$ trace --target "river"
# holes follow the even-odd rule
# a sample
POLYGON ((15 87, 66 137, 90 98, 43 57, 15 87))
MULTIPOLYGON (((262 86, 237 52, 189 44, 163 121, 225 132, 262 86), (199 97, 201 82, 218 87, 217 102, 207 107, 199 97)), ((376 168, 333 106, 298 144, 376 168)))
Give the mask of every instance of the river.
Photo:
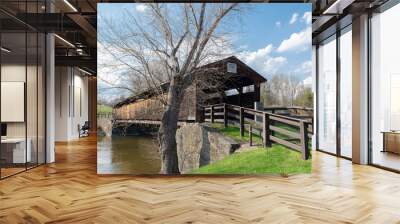
POLYGON ((153 137, 141 136, 123 136, 101 137, 99 135, 97 142, 97 174, 156 174, 160 172, 161 163, 157 143, 153 137))

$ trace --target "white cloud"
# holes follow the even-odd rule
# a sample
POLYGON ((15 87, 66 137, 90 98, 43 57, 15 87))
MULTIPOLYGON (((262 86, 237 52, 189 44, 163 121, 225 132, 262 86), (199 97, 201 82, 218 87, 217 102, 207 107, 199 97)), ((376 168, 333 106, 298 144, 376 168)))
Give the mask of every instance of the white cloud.
POLYGON ((267 75, 270 74, 274 74, 278 72, 281 67, 287 63, 287 58, 280 56, 278 57, 272 57, 268 59, 264 62, 264 67, 263 72, 267 73, 267 75))
POLYGON ((313 82, 312 77, 313 76, 309 76, 307 77, 302 81, 303 85, 307 87, 311 87, 313 82))
POLYGON ((244 44, 246 45, 241 45, 237 48, 240 50, 244 50, 248 49, 248 45, 244 44))
POLYGON ((272 74, 276 74, 287 62, 287 58, 279 56, 280 57, 274 57, 270 55, 274 49, 272 44, 270 44, 265 47, 257 50, 255 51, 246 51, 239 54, 238 57, 254 69, 261 74, 265 76, 268 76, 272 74))
POLYGON ((277 52, 297 51, 303 51, 307 49, 311 46, 311 27, 309 27, 297 33, 292 33, 290 37, 289 38, 282 41, 280 45, 277 49, 277 52))
POLYGON ((305 12, 302 17, 303 21, 307 24, 311 24, 312 19, 312 15, 311 12, 305 12))
POLYGON ((256 61, 262 58, 268 57, 268 55, 272 52, 273 48, 272 44, 270 44, 265 47, 257 50, 258 51, 248 52, 244 52, 244 59, 247 63, 251 63, 256 61))
POLYGON ((289 24, 294 24, 298 19, 298 15, 299 17, 298 13, 294 13, 291 18, 289 22, 289 24))
POLYGON ((137 11, 142 13, 146 11, 148 8, 149 7, 144 4, 137 4, 135 8, 136 10, 137 11))
POLYGON ((312 70, 312 61, 310 60, 306 61, 305 61, 294 71, 296 74, 307 75, 311 76, 312 70))
POLYGON ((282 22, 278 21, 275 23, 276 27, 280 28, 281 27, 281 23, 282 22))

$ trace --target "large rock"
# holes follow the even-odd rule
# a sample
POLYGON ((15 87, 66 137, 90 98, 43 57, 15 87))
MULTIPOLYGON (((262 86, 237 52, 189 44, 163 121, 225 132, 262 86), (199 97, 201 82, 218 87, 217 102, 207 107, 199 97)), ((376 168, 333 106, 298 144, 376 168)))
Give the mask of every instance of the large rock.
POLYGON ((97 132, 99 136, 106 136, 110 137, 112 133, 112 123, 111 119, 107 118, 98 118, 97 121, 97 132))
POLYGON ((176 138, 177 144, 177 149, 180 173, 186 173, 192 170, 222 159, 231 154, 240 147, 240 144, 229 138, 221 134, 216 130, 208 126, 200 124, 186 124, 177 130, 176 138))
POLYGON ((229 138, 214 130, 215 131, 209 131, 208 134, 208 138, 210 153, 210 158, 209 163, 212 163, 216 161, 220 160, 233 153, 240 147, 240 144, 233 140, 234 139, 229 138))

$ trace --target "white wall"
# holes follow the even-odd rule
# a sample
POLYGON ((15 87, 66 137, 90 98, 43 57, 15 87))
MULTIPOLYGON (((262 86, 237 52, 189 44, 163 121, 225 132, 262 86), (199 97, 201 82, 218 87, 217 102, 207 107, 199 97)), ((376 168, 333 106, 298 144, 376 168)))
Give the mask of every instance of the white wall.
POLYGON ((7 138, 23 138, 26 136, 28 139, 28 146, 31 150, 31 161, 34 162, 44 163, 45 155, 45 142, 44 138, 45 132, 44 128, 45 124, 44 115, 44 90, 43 88, 44 84, 43 80, 44 76, 40 67, 18 63, 3 63, 1 67, 2 85, 3 88, 3 82, 20 82, 21 85, 23 82, 26 88, 24 86, 15 93, 8 92, 2 88, 2 100, 9 98, 6 94, 20 94, 22 102, 17 102, 11 97, 14 101, 8 102, 11 104, 19 104, 19 107, 6 106, 2 104, 2 114, 9 113, 19 114, 19 121, 4 121, 7 125, 7 138), (26 89, 26 98, 25 95, 25 91, 26 89))
MULTIPOLYGON (((25 82, 25 78, 26 70, 25 63, 24 65, 14 64, 3 64, 1 67, 1 81, 12 81, 25 82)), ((25 122, 8 122, 7 125, 7 137, 25 137, 25 122)), ((7 108, 2 108, 2 110, 7 110, 7 108)))
POLYGON ((81 76, 82 73, 76 74, 77 70, 74 70, 74 77, 73 88, 70 89, 74 91, 72 94, 71 99, 74 99, 74 102, 70 102, 73 107, 72 109, 71 107, 71 125, 70 135, 73 137, 71 138, 75 138, 79 137, 78 128, 77 129, 78 123, 81 127, 85 122, 86 121, 88 121, 88 78, 86 77, 81 76))
POLYGON ((68 101, 69 101, 68 90, 70 82, 70 77, 68 74, 69 69, 66 67, 56 67, 55 70, 55 141, 68 141, 68 116, 69 118, 68 109, 69 108, 68 101))
POLYGON ((85 75, 75 68, 69 67, 56 67, 56 80, 55 84, 56 88, 55 95, 55 126, 56 131, 55 136, 55 141, 70 141, 79 137, 78 129, 78 125, 82 126, 86 120, 88 122, 88 78, 82 75, 85 75))

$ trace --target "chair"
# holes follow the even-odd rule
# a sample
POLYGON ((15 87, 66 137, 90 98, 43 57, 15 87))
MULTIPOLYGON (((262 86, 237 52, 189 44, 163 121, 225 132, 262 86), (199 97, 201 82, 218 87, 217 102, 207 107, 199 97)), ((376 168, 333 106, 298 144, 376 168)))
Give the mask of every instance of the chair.
POLYGON ((78 126, 79 138, 84 137, 90 136, 89 135, 90 124, 89 121, 85 121, 84 125, 81 128, 79 124, 78 126))

